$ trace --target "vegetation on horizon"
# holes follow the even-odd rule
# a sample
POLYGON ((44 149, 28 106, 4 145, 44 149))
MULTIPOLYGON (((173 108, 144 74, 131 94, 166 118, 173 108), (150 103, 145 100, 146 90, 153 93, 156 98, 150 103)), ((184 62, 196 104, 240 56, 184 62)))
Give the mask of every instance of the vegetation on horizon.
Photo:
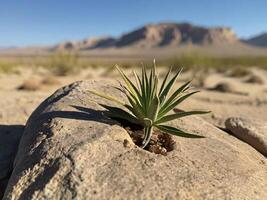
MULTIPOLYGON (((113 64, 118 63, 124 68, 131 68, 139 64, 136 60, 120 61, 100 60, 96 61, 92 60, 81 54, 77 52, 67 51, 59 51, 61 52, 56 52, 49 55, 38 57, 15 58, 12 60, 5 60, 4 56, 0 61, 0 73, 10 73, 15 72, 17 67, 29 67, 34 68, 39 67, 43 67, 49 70, 52 74, 62 76, 71 74, 77 72, 81 69, 87 67, 91 67, 95 68, 99 66, 103 67, 107 67, 113 64)), ((244 56, 222 57, 217 57, 201 54, 195 52, 191 52, 173 57, 159 59, 159 66, 183 66, 184 70, 204 71, 209 70, 216 70, 220 72, 224 72, 229 69, 234 70, 233 76, 240 74, 240 75, 245 73, 244 68, 253 66, 262 68, 267 70, 267 56, 244 56)))
POLYGON ((60 76, 64 76, 73 73, 77 72, 79 70, 80 66, 78 62, 79 60, 79 56, 77 52, 58 52, 54 54, 53 54, 50 58, 48 65, 49 70, 55 75, 60 76))
POLYGON ((91 93, 106 99, 112 101, 125 108, 114 107, 102 104, 99 104, 109 111, 109 116, 120 119, 125 120, 134 124, 142 126, 144 130, 144 138, 141 147, 145 148, 150 140, 153 132, 153 128, 156 128, 163 132, 173 135, 190 138, 203 138, 203 136, 195 135, 165 124, 173 120, 191 115, 202 114, 209 113, 205 111, 183 111, 172 114, 168 114, 173 109, 192 95, 198 92, 198 91, 189 92, 191 80, 187 82, 177 89, 171 94, 170 93, 176 81, 182 70, 178 71, 174 76, 170 78, 171 74, 171 67, 169 70, 161 84, 160 84, 156 71, 155 60, 154 65, 150 71, 150 75, 143 66, 141 75, 139 75, 134 72, 135 82, 131 81, 117 65, 116 67, 124 81, 125 85, 120 84, 120 88, 114 87, 120 90, 126 97, 128 99, 128 103, 123 102, 114 97, 99 93, 99 92, 90 90, 91 93))
POLYGON ((267 69, 267 56, 244 56, 222 57, 218 57, 201 54, 195 53, 186 53, 188 54, 183 54, 180 56, 170 58, 161 60, 160 64, 165 65, 183 66, 186 70, 189 69, 222 69, 244 67, 249 67, 253 66, 262 68, 267 69))
POLYGON ((0 61, 0 73, 10 73, 14 72, 16 67, 17 67, 18 64, 16 63, 0 61))

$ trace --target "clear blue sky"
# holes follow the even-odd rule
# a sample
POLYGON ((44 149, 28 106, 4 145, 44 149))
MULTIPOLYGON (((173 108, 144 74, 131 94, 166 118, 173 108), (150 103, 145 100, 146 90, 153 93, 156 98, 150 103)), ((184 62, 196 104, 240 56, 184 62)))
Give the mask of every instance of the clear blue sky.
POLYGON ((149 0, 98 0, 96 1, 84 0, 0 0, 0 46, 14 46, 46 44, 52 44, 69 39, 80 39, 102 35, 110 35, 117 36, 122 33, 133 29, 147 23, 166 22, 189 22, 200 25, 211 26, 227 26, 232 27, 239 37, 246 37, 267 31, 267 0, 149 0))

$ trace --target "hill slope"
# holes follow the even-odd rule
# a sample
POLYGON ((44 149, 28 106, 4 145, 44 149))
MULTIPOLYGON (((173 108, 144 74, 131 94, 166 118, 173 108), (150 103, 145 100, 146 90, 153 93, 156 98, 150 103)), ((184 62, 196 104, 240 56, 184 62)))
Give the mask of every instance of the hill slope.
POLYGON ((267 47, 267 33, 263 33, 263 34, 258 35, 247 40, 245 40, 246 43, 251 45, 263 47, 267 47))

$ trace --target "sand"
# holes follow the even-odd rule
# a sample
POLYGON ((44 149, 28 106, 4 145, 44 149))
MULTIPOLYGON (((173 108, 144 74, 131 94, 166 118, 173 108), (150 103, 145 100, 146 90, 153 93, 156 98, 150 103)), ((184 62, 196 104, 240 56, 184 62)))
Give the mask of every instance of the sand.
MULTIPOLYGON (((267 72, 263 70, 255 68, 251 68, 251 73, 260 76, 265 82, 264 84, 252 83, 247 83, 246 81, 249 77, 234 78, 236 77, 230 77, 225 73, 218 73, 212 72, 205 75, 202 87, 196 89, 202 91, 189 99, 178 108, 187 110, 196 109, 210 110, 212 113, 202 117, 217 126, 223 127, 225 119, 229 117, 245 117, 253 119, 259 119, 267 121, 267 72), (222 92, 210 89, 220 83, 225 83, 229 84, 233 91, 229 92, 222 92)), ((11 125, 15 124, 24 125, 32 112, 40 103, 57 89, 72 82, 79 80, 113 80, 111 81, 121 80, 118 73, 101 68, 97 69, 90 68, 82 70, 80 73, 61 77, 54 77, 52 78, 58 80, 50 84, 41 83, 51 75, 46 71, 41 69, 21 68, 17 74, 0 74, 0 125, 11 125), (39 80, 39 85, 35 91, 19 90, 18 89, 22 84, 30 80, 34 80, 36 85, 39 80)), ((188 78, 192 77, 190 72, 186 72, 181 76, 180 80, 183 81, 188 78)), ((182 82, 178 82, 177 85, 182 84, 182 82)))

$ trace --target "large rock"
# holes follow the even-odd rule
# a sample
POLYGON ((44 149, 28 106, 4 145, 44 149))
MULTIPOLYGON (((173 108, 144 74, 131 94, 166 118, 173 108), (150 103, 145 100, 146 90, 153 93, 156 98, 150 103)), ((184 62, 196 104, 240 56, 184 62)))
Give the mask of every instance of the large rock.
POLYGON ((225 121, 225 125, 226 129, 230 130, 233 135, 247 143, 260 152, 264 155, 267 156, 267 123, 262 121, 253 121, 249 119, 241 118, 237 118, 231 117, 233 118, 229 118, 225 121))
POLYGON ((59 90, 41 104, 28 120, 15 162, 14 169, 5 194, 5 199, 120 199, 267 199, 267 166, 265 158, 253 148, 213 126, 200 118, 196 117, 190 117, 175 121, 173 125, 207 137, 203 139, 190 139, 175 137, 176 145, 175 149, 166 156, 150 153, 134 145, 126 131, 111 120, 104 116, 102 110, 94 101, 106 102, 98 97, 87 95, 86 89, 94 89, 121 97, 117 90, 112 89, 109 83, 101 82, 78 82, 59 90))

